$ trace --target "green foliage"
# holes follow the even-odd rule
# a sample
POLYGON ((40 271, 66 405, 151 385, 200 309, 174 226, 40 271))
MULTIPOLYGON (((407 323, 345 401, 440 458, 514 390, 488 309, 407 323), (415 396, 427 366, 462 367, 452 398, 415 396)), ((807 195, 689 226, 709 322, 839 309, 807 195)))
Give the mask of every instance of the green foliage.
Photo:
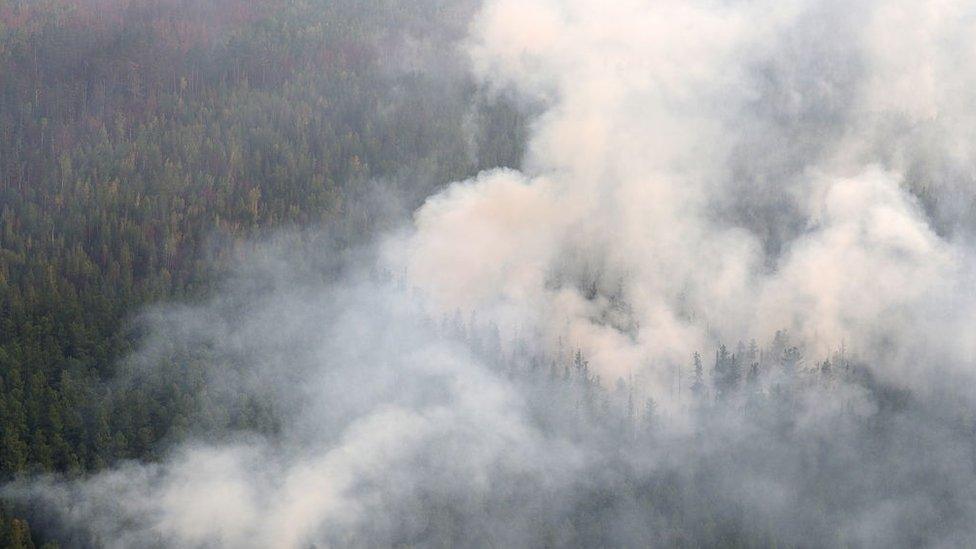
MULTIPOLYGON (((202 298, 250 239, 282 227, 328 225, 339 246, 351 246, 385 225, 369 206, 370 181, 381 180, 395 192, 399 178, 413 178, 406 200, 417 202, 437 183, 465 177, 485 166, 517 162, 523 123, 513 109, 476 98, 473 86, 460 82, 446 86, 421 72, 401 70, 386 56, 400 35, 423 32, 430 22, 424 6, 380 0, 352 1, 213 0, 208 2, 87 0, 0 1, 0 461, 0 479, 46 470, 77 475, 125 458, 152 458, 162 439, 187 432, 205 405, 201 359, 175 357, 163 367, 182 373, 164 388, 117 387, 107 382, 140 338, 131 318, 150 302, 202 298), (470 136, 471 104, 491 133, 470 136), (470 153, 473 138, 479 154, 470 153)), ((271 430, 270 414, 256 403, 243 403, 239 416, 208 418, 214 424, 271 430)))

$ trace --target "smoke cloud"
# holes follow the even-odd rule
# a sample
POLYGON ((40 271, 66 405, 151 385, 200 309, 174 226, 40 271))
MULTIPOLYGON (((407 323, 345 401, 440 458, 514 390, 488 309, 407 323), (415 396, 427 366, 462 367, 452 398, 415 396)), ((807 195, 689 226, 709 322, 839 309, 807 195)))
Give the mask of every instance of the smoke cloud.
POLYGON ((496 311, 501 325, 517 325, 551 342, 562 336, 587 351, 600 371, 616 378, 644 364, 655 374, 719 340, 768 339, 784 328, 824 355, 846 341, 867 359, 885 358, 884 373, 905 374, 898 357, 930 334, 954 333, 958 348, 942 350, 963 376, 973 359, 966 320, 974 314, 968 294, 971 218, 964 213, 973 203, 967 78, 973 73, 972 47, 962 40, 975 15, 963 3, 860 3, 854 8, 836 3, 702 2, 494 2, 487 3, 473 25, 468 47, 475 72, 487 85, 544 102, 546 112, 536 120, 525 172, 491 173, 451 186, 420 209, 402 259, 413 282, 444 307, 496 311))

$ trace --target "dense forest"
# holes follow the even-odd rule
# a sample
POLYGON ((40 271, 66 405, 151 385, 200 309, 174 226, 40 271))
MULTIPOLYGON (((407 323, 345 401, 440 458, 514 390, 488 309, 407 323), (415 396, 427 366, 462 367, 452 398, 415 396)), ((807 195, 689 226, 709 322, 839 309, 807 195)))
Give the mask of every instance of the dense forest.
MULTIPOLYGON (((193 378, 154 394, 135 388, 119 393, 107 382, 140 335, 134 317, 149 303, 207 296, 222 269, 240 255, 248 239, 285 227, 328 226, 330 241, 340 249, 363 240, 390 220, 372 217, 376 186, 410 188, 410 193, 389 191, 403 201, 420 201, 436 183, 461 178, 483 167, 518 162, 522 119, 505 103, 478 99, 475 88, 461 78, 434 76, 419 61, 408 67, 392 56, 397 44, 436 25, 439 33, 464 20, 460 9, 398 2, 235 1, 206 2, 101 0, 5 1, 0 2, 0 438, 0 474, 4 479, 50 470, 76 476, 126 458, 151 458, 160 440, 181 424, 196 396, 193 378), (442 19, 435 23, 424 18, 433 8, 442 19)), ((2 545, 25 545, 24 523, 5 517, 2 545)))
POLYGON ((935 4, 870 0, 852 12, 833 2, 608 2, 588 0, 0 0, 0 547, 961 547, 976 535, 976 402, 972 398, 975 173, 969 96, 976 59, 967 50, 976 22, 959 0, 935 4))

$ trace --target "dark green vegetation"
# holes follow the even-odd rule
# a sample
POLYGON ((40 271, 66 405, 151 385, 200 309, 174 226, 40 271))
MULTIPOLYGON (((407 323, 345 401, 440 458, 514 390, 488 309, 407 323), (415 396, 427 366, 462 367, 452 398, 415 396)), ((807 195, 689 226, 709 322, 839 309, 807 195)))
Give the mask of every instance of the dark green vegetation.
MULTIPOLYGON (((164 389, 117 388, 107 382, 140 336, 133 316, 153 302, 208 295, 221 270, 243 251, 245 241, 281 227, 327 225, 331 242, 341 249, 367 237, 385 222, 372 214, 367 191, 381 185, 412 206, 438 183, 465 177, 486 166, 517 163, 522 121, 512 108, 476 97, 474 88, 460 77, 430 76, 419 60, 400 59, 404 41, 445 41, 452 21, 462 33, 466 12, 423 3, 378 0, 306 1, 0 0, 0 449, 0 479, 50 470, 75 475, 127 458, 151 458, 160 442, 183 424, 198 395, 199 381, 191 372, 164 389)), ((16 545, 24 524, 3 517, 0 543, 16 545)), ((252 417, 221 418, 246 426, 252 417)))

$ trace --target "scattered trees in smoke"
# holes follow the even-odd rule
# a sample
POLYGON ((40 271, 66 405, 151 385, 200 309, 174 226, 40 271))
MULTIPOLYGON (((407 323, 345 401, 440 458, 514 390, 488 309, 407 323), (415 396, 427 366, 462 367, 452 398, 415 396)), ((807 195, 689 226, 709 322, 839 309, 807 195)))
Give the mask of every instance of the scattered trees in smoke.
MULTIPOLYGON (((975 446, 972 417, 963 408, 917 401, 909 392, 875 380, 869 368, 841 348, 824 358, 812 358, 783 331, 762 346, 757 341, 695 352, 673 372, 692 383, 675 384, 669 402, 678 406, 660 406, 653 398, 641 397, 640 387, 631 379, 602 379, 591 369, 586 353, 567 343, 554 353, 535 346, 528 338, 460 313, 412 319, 416 328, 387 326, 381 318, 376 330, 394 330, 391 340, 401 345, 401 330, 427 332, 436 349, 459 349, 516 399, 511 404, 537 436, 558 446, 552 462, 504 462, 488 467, 489 487, 457 478, 444 485, 431 466, 443 458, 478 461, 447 431, 401 458, 407 460, 352 492, 362 489, 375 510, 363 510, 354 522, 319 531, 318 542, 342 545, 398 545, 646 546, 873 546, 879 538, 895 545, 959 542, 968 532, 974 502, 975 446), (930 510, 911 521, 895 524, 877 512, 884 513, 886 501, 912 501, 930 510), (747 372, 736 378, 736 366, 751 362, 747 372), (406 494, 386 482, 407 482, 406 494), (715 357, 704 365, 700 355, 715 357)), ((177 384, 211 393, 208 398, 186 404, 184 417, 198 437, 232 442, 242 433, 262 433, 271 448, 288 448, 298 438, 325 436, 337 426, 331 423, 363 407, 358 396, 321 402, 316 392, 296 391, 292 381, 318 386, 317 375, 336 383, 326 395, 379 390, 373 397, 404 414, 435 414, 456 406, 452 383, 471 383, 469 374, 443 372, 435 364, 404 368, 379 350, 380 365, 336 364, 337 374, 316 363, 320 358, 311 342, 310 358, 295 349, 285 355, 291 364, 274 365, 278 380, 269 388, 253 385, 237 369, 242 357, 267 351, 268 342, 222 343, 253 332, 237 306, 292 308, 290 295, 271 289, 266 303, 260 292, 243 289, 248 304, 233 301, 207 306, 208 315, 195 320, 209 327, 198 340, 193 337, 195 316, 174 315, 174 327, 188 323, 184 336, 167 337, 175 346, 151 356, 165 359, 134 382, 148 388, 177 384), (305 410, 324 405, 327 410, 311 414, 313 434, 293 432, 305 410), (218 403, 218 415, 249 418, 236 422, 208 416, 218 403), (386 386, 383 377, 392 375, 395 385, 386 386), (202 375, 192 380, 181 380, 187 374, 202 375)), ((99 510, 98 496, 86 495, 83 488, 60 496, 41 491, 37 499, 26 498, 42 531, 68 545, 100 545, 118 520, 129 542, 180 543, 171 532, 154 530, 152 515, 129 514, 123 507, 99 510), (94 497, 95 506, 80 524, 72 521, 61 505, 94 497)), ((340 313, 323 320, 317 305, 305 313, 299 312, 294 326, 307 326, 270 343, 292 349, 296 342, 358 334, 379 347, 383 336, 340 313)), ((148 486, 141 475, 128 473, 111 482, 125 482, 149 502, 168 497, 165 472, 150 472, 148 486)), ((384 293, 387 283, 367 286, 369 293, 384 293)), ((292 290, 296 284, 287 276, 275 283, 292 290)), ((497 419, 472 416, 487 427, 497 419)), ((24 523, 11 523, 11 535, 24 523)))
MULTIPOLYGON (((766 345, 739 342, 733 354, 725 344, 716 348, 714 367, 706 375, 698 351, 674 374, 694 380, 689 388, 676 384, 670 399, 679 407, 663 413, 652 398, 634 406, 635 389, 630 380, 602 381, 590 372, 585 355, 579 350, 555 356, 527 356, 516 341, 505 343, 503 352, 481 355, 490 368, 513 379, 528 392, 534 417, 544 432, 601 448, 595 475, 617 476, 614 481, 579 487, 566 514, 544 520, 526 545, 605 546, 873 546, 883 542, 901 546, 961 542, 969 536, 965 521, 974 508, 976 473, 976 424, 966 407, 943 408, 917 401, 909 391, 877 381, 869 368, 840 348, 822 359, 809 361, 783 330, 766 345), (870 508, 878 502, 907 499, 924 499, 930 513, 903 524, 870 525, 870 508), (942 447, 931 462, 913 438, 948 445, 950 453, 963 460, 944 470, 942 447), (766 498, 780 498, 781 509, 765 508, 766 498), (934 481, 938 488, 926 484, 947 472, 956 479, 934 481), (766 486, 749 486, 749 477, 766 486), (961 482, 958 491, 944 482, 961 482), (775 495, 755 492, 785 490, 775 495)), ((469 325, 466 330, 451 329, 475 349, 485 329, 469 325)), ((454 544, 461 541, 437 529, 424 542, 454 544)))

